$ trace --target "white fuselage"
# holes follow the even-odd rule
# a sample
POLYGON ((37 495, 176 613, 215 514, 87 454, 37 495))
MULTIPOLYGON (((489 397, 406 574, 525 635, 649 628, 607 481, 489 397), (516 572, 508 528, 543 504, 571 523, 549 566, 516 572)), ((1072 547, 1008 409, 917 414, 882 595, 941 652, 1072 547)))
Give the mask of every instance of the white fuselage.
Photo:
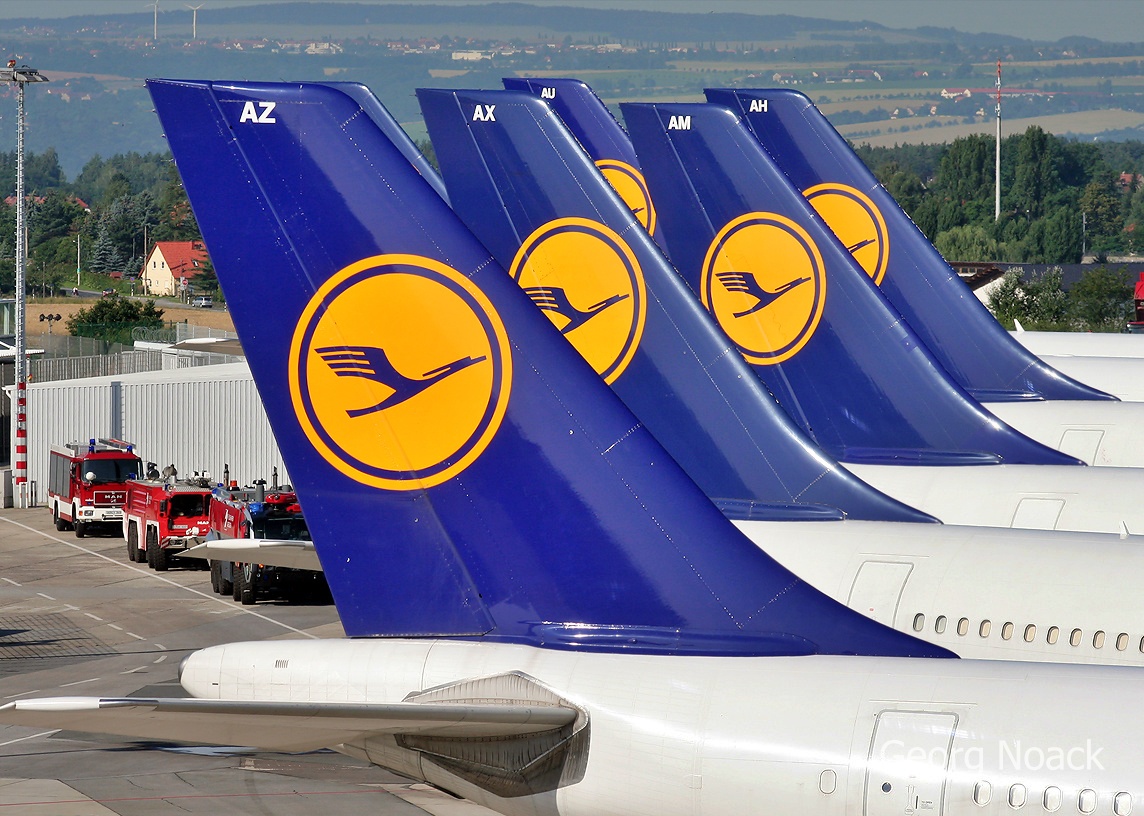
POLYGON ((1073 456, 1091 465, 1119 467, 1144 467, 1144 404, 1138 402, 1046 400, 1031 402, 982 403, 984 407, 1013 428, 1045 445, 1073 456))
POLYGON ((506 814, 695 816, 699 814, 918 815, 950 816, 1009 813, 1011 805, 1073 813, 1128 814, 1144 797, 1144 715, 1135 703, 1144 693, 1144 672, 1097 667, 851 657, 685 657, 570 652, 494 643, 410 640, 258 642, 213 647, 190 656, 181 677, 193 697, 324 702, 396 702, 424 689, 505 672, 523 672, 580 708, 588 718, 587 764, 576 781, 532 795, 504 799, 466 781, 390 736, 372 737, 339 749, 466 797, 506 814))
POLYGON ((886 625, 944 647, 964 658, 1100 664, 1144 667, 1144 606, 1134 602, 1144 579, 1144 538, 861 521, 811 523, 738 521, 734 523, 761 548, 801 578, 839 602, 886 625))
POLYGON ((1144 402, 1144 358, 1137 357, 1041 355, 1041 359, 1058 371, 1078 381, 1129 402, 1144 402))
POLYGON ((1036 355, 1065 355, 1115 357, 1144 357, 1144 336, 1127 333, 1021 331, 1023 332, 1010 332, 1011 336, 1036 355))
POLYGON ((1119 533, 1126 527, 1130 533, 1144 533, 1144 469, 1033 465, 1001 465, 945 467, 862 465, 845 464, 846 468, 875 488, 915 508, 931 514, 947 524, 1050 530, 1119 533))

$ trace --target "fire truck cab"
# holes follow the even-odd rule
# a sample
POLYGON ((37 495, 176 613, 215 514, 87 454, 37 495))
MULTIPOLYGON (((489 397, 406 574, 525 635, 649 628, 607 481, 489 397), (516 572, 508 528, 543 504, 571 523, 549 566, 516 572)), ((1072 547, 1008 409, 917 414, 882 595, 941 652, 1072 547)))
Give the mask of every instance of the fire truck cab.
POLYGON ((47 503, 57 530, 74 529, 77 538, 82 538, 94 526, 119 527, 122 523, 127 481, 141 474, 141 461, 131 444, 115 439, 93 439, 88 442, 51 446, 47 503))
POLYGON ((209 514, 211 491, 209 474, 178 482, 171 479, 131 480, 127 485, 123 524, 123 534, 127 544, 127 554, 130 561, 145 562, 156 571, 167 571, 171 558, 204 540, 209 532, 209 514))

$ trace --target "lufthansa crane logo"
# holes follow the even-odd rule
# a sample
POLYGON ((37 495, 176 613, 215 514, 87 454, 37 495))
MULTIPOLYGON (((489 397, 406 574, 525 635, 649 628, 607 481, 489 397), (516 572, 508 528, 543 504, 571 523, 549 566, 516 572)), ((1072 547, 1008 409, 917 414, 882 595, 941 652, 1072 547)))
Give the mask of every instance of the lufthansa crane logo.
POLYGON ((889 237, 885 222, 879 209, 869 197, 856 189, 846 185, 834 183, 823 183, 809 188, 803 192, 805 197, 876 285, 880 285, 887 270, 889 254, 889 237))
POLYGON ((605 225, 588 219, 569 217, 554 220, 537 229, 522 244, 510 266, 510 274, 534 302, 603 378, 609 384, 621 375, 634 355, 642 335, 646 313, 645 284, 641 269, 632 251, 619 235, 605 225))
POLYGON ((458 474, 479 457, 497 431, 506 410, 511 380, 511 358, 506 329, 485 295, 457 271, 438 261, 414 255, 381 255, 354 263, 331 277, 317 291, 302 314, 291 344, 289 382, 293 408, 307 437, 323 457, 342 473, 364 484, 391 490, 430 488, 458 474))
POLYGON ((701 300, 749 362, 764 365, 780 363, 794 356, 812 336, 820 320, 824 308, 826 289, 825 269, 818 248, 806 231, 793 221, 777 214, 755 212, 735 218, 721 230, 710 246, 704 263, 701 284, 701 300))
POLYGON ((616 159, 601 159, 594 163, 606 179, 632 211, 636 218, 648 233, 654 235, 656 227, 656 214, 646 182, 641 172, 629 164, 616 159))

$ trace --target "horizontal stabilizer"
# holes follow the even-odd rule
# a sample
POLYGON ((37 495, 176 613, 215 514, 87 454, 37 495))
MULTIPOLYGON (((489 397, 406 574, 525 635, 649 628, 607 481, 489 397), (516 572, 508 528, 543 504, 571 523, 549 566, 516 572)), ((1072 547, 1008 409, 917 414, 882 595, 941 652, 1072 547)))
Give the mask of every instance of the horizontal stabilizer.
POLYGON ((317 571, 323 569, 312 541, 252 539, 219 539, 206 542, 180 553, 180 557, 187 557, 248 564, 253 563, 271 566, 317 571))
POLYGON ((354 704, 235 701, 173 698, 168 699, 63 697, 22 700, 0 706, 0 722, 26 726, 106 733, 142 739, 250 746, 268 750, 301 752, 350 741, 359 741, 371 735, 396 734, 445 737, 492 738, 531 734, 561 728, 574 722, 579 712, 570 707, 493 704, 418 703, 354 704))

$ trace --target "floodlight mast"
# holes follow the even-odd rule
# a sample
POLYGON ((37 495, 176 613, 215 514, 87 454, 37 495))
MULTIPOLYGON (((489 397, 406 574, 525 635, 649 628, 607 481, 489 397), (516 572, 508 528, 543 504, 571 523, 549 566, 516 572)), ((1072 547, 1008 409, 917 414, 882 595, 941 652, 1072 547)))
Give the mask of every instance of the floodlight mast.
POLYGON ((0 81, 17 84, 17 180, 16 199, 17 207, 15 275, 16 299, 15 330, 15 390, 16 394, 15 431, 13 435, 14 503, 17 508, 27 508, 29 504, 27 477, 27 417, 26 394, 27 370, 26 314, 26 205, 24 187, 24 139, 25 125, 24 86, 30 82, 44 82, 49 80, 36 70, 25 65, 17 67, 16 60, 9 60, 6 69, 0 70, 0 81))
POLYGON ((1002 88, 1001 61, 997 60, 996 96, 996 135, 995 158, 995 221, 999 221, 1001 212, 1001 96, 1002 88))

